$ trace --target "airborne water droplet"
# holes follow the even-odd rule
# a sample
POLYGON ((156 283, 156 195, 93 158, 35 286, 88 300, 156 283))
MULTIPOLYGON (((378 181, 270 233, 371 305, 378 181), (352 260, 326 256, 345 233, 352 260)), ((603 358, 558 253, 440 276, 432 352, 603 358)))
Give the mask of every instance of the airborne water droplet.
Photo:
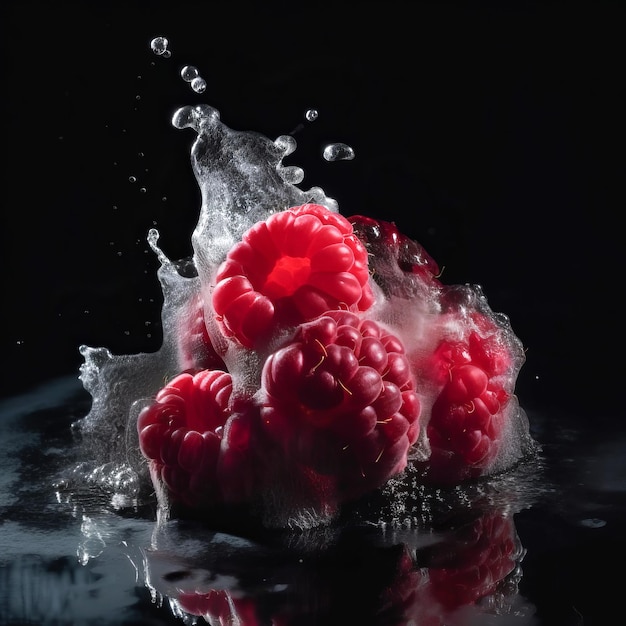
POLYGON ((198 76, 191 81, 191 86, 193 90, 197 93, 202 93, 205 91, 206 87, 206 82, 203 78, 198 76))
POLYGON ((199 73, 196 67, 187 65, 181 69, 181 77, 187 82, 191 82, 195 78, 199 76, 199 73))
POLYGON ((356 158, 352 148, 346 144, 342 143, 334 143, 326 146, 323 152, 323 156, 327 161, 350 160, 356 158))
POLYGON ((167 51, 168 43, 167 38, 163 37, 155 37, 151 42, 151 48, 154 53, 158 55, 163 55, 167 51))

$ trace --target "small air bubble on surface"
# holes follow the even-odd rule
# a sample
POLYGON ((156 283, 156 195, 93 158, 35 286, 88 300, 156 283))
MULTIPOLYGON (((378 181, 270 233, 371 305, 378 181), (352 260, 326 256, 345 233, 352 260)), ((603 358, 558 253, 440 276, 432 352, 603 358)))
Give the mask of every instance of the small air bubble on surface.
POLYGON ((355 155, 353 149, 345 143, 334 143, 326 146, 323 152, 323 156, 327 161, 350 160, 354 159, 355 155))
POLYGON ((580 521, 580 525, 584 527, 591 528, 600 528, 606 526, 606 521, 598 518, 588 518, 580 521))

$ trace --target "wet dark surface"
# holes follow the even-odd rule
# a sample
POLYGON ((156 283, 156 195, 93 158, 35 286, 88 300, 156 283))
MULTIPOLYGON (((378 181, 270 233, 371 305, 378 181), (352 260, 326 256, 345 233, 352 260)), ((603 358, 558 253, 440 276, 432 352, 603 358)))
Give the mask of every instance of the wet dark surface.
POLYGON ((620 576, 614 569, 626 555, 623 530, 626 519, 626 473, 623 432, 607 441, 594 429, 539 414, 530 415, 542 453, 499 479, 460 491, 416 493, 400 514, 386 498, 371 498, 341 524, 326 529, 303 532, 252 531, 236 535, 195 522, 172 521, 157 531, 154 504, 118 501, 97 481, 73 490, 58 481, 77 460, 69 425, 85 413, 90 401, 73 378, 58 379, 32 393, 3 402, 0 408, 2 474, 0 624, 167 624, 204 614, 209 623, 226 614, 244 624, 508 624, 565 625, 606 623, 620 608, 620 576), (404 517, 413 524, 395 523, 404 517))
MULTIPOLYGON (((620 290, 625 275, 621 241, 623 110, 621 75, 624 11, 620 3, 508 4, 508 8, 427 3, 409 15, 401 3, 367 3, 354 9, 213 7, 178 2, 175 7, 52 5, 15 2, 1 4, 4 152, 0 258, 3 266, 0 403, 0 624, 182 624, 195 612, 210 621, 236 613, 244 624, 448 624, 578 626, 613 623, 623 610, 621 566, 626 556, 626 438, 619 357, 624 352, 620 290), (164 251, 173 259, 186 256, 200 201, 188 158, 191 137, 170 127, 175 108, 201 102, 217 106, 229 127, 277 136, 298 128, 308 107, 319 109, 319 120, 298 130, 294 163, 305 168, 307 186, 321 185, 346 215, 360 213, 394 221, 444 266, 445 283, 481 283, 493 310, 506 313, 528 352, 516 389, 542 453, 506 477, 465 494, 454 493, 428 499, 429 519, 392 533, 361 523, 381 519, 381 501, 370 502, 344 526, 320 534, 232 537, 226 529, 171 525, 156 535, 154 504, 118 502, 99 488, 74 491, 53 486, 76 452, 70 425, 88 411, 90 399, 78 382, 79 344, 108 347, 117 354, 156 350, 160 344, 160 289, 155 274, 158 263, 145 242, 148 228, 158 227, 164 251), (326 164, 319 155, 327 141, 344 141, 355 148, 355 161, 326 164), (204 95, 194 94, 179 76, 180 66, 194 63, 210 83, 204 95), (172 59, 155 58, 148 45, 155 35, 170 37, 172 59), (136 174, 146 193, 128 182, 136 174)), ((419 514, 419 500, 407 504, 419 514)))

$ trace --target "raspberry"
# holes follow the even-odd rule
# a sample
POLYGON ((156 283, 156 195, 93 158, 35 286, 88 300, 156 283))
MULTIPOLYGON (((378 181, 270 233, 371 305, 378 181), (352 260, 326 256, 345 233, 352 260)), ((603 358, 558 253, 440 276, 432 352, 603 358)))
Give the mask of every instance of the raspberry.
POLYGON ((216 474, 223 428, 229 415, 229 404, 232 388, 231 375, 220 370, 203 370, 194 374, 189 372, 180 374, 158 392, 154 402, 139 413, 137 424, 141 452, 150 462, 152 473, 164 483, 173 499, 190 506, 197 506, 220 497, 216 474))
POLYGON ((402 471, 406 465, 408 449, 418 438, 420 405, 415 389, 413 377, 401 341, 373 320, 363 320, 353 313, 342 311, 330 311, 317 319, 299 327, 290 343, 271 355, 265 363, 262 374, 262 386, 265 396, 261 411, 262 424, 269 437, 280 444, 287 457, 335 480, 340 497, 352 498, 380 486, 390 477, 402 471))
POLYGON ((351 224, 342 216, 320 205, 306 204, 274 214, 265 221, 257 223, 244 234, 241 241, 229 251, 225 260, 218 269, 212 301, 220 327, 225 336, 234 338, 245 347, 252 348, 259 339, 266 338, 277 322, 284 325, 294 325, 311 320, 329 310, 343 308, 355 311, 365 311, 373 304, 373 295, 369 283, 368 257, 366 249, 353 233, 351 224))
POLYGON ((504 386, 506 379, 503 375, 508 371, 512 363, 511 355, 503 344, 499 342, 497 332, 482 338, 477 332, 471 331, 467 341, 456 341, 442 340, 431 358, 431 379, 440 387, 440 391, 432 407, 430 420, 426 430, 431 445, 431 456, 426 469, 429 479, 435 482, 450 483, 482 475, 487 471, 499 452, 506 422, 506 406, 511 396, 504 386))
POLYGON ((227 370, 225 364, 214 348, 207 330, 204 314, 203 303, 200 296, 194 296, 187 304, 184 314, 178 318, 177 335, 178 360, 181 370, 202 369, 214 369, 227 370))
POLYGON ((440 273, 438 265, 420 244, 401 234, 395 224, 360 215, 348 217, 355 233, 364 244, 370 256, 370 265, 373 270, 374 279, 379 283, 387 295, 410 297, 414 295, 420 283, 428 285, 439 285, 438 277, 440 273))

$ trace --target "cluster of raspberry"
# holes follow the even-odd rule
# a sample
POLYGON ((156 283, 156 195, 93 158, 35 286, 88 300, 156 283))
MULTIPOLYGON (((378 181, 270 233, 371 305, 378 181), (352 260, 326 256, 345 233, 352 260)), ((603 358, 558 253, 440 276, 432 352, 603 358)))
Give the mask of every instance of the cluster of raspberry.
POLYGON ((421 465, 425 483, 452 484, 479 477, 511 461, 505 450, 507 440, 514 435, 519 408, 514 395, 514 383, 525 356, 505 317, 492 314, 478 286, 444 286, 438 266, 421 245, 400 233, 395 224, 363 216, 345 217, 319 204, 305 204, 277 212, 248 229, 225 257, 208 292, 189 303, 190 314, 177 336, 180 351, 194 350, 193 365, 168 382, 139 414, 137 425, 141 452, 149 463, 152 479, 164 488, 171 500, 202 511, 220 504, 249 503, 280 495, 302 506, 332 515, 342 504, 372 492, 403 472, 409 462, 421 465), (239 386, 240 373, 233 368, 253 370, 254 389, 239 386), (234 345, 242 356, 235 365, 224 358, 223 345, 234 345))

